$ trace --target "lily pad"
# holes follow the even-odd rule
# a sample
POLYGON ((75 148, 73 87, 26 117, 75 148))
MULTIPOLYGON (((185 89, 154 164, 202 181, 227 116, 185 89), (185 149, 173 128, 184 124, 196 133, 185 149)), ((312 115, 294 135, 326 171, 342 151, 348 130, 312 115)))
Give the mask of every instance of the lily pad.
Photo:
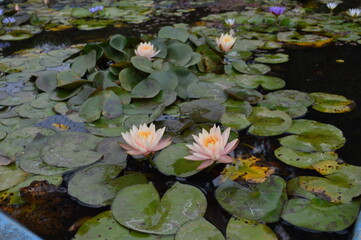
POLYGON ((263 99, 263 95, 259 92, 255 90, 238 87, 231 87, 233 88, 226 89, 225 92, 231 97, 237 100, 246 101, 247 101, 251 104, 256 104, 263 99))
POLYGON ((319 92, 313 92, 315 93, 310 93, 309 96, 315 101, 312 107, 316 110, 321 112, 330 113, 343 113, 352 111, 356 106, 354 101, 348 99, 343 96, 339 95, 332 94, 319 92))
POLYGON ((270 110, 266 108, 260 107, 254 107, 252 112, 248 119, 252 124, 248 131, 253 134, 261 136, 272 136, 281 134, 287 130, 292 124, 292 120, 290 116, 284 112, 279 110, 270 110))
POLYGON ((194 82, 189 85, 187 89, 188 97, 191 98, 196 98, 209 99, 214 100, 218 102, 223 102, 227 100, 227 96, 225 93, 223 89, 215 84, 199 81, 198 82, 194 82))
POLYGON ((218 122, 222 115, 225 111, 225 107, 214 101, 210 100, 205 100, 201 99, 203 100, 196 100, 188 102, 182 105, 180 109, 181 114, 184 115, 189 116, 193 121, 198 122, 218 122))
POLYGON ((336 150, 344 145, 346 140, 343 136, 342 131, 332 125, 310 120, 298 119, 300 120, 294 120, 291 127, 286 131, 298 135, 287 136, 279 139, 281 145, 294 150, 306 152, 312 152, 316 151, 323 152, 330 152, 336 150))
POLYGON ((161 28, 159 32, 158 33, 158 37, 161 38, 166 38, 178 40, 182 42, 186 42, 189 36, 189 32, 187 30, 179 28, 171 27, 172 26, 168 26, 161 28))
POLYGON ((233 67, 234 68, 238 71, 242 73, 249 74, 265 74, 271 70, 272 69, 268 66, 263 64, 248 64, 241 60, 237 60, 239 61, 233 61, 231 62, 233 67))
POLYGON ((241 130, 246 128, 251 124, 248 120, 245 114, 237 112, 229 111, 225 111, 222 115, 220 119, 220 123, 224 126, 233 128, 234 129, 241 130))
POLYGON ((180 143, 178 144, 174 144, 161 151, 154 160, 158 170, 164 174, 176 176, 181 177, 188 177, 194 175, 200 171, 196 169, 201 163, 201 161, 191 161, 183 158, 190 155, 188 149, 184 143, 180 143))
POLYGON ((274 64, 278 64, 286 62, 289 60, 289 56, 286 54, 281 53, 277 53, 275 54, 266 54, 258 55, 255 59, 256 62, 265 63, 274 64))
POLYGON ((68 194, 85 204, 95 206, 105 206, 110 205, 118 192, 125 187, 136 184, 147 184, 147 181, 143 174, 134 174, 117 177, 123 169, 122 165, 112 164, 100 163, 102 164, 96 164, 77 172, 73 175, 68 184, 68 194))
POLYGON ((55 135, 49 138, 49 140, 42 148, 40 152, 40 156, 43 161, 51 166, 71 168, 79 167, 88 165, 97 161, 103 156, 100 153, 93 151, 98 143, 102 140, 101 139, 92 135, 84 133, 76 132, 60 132, 55 135))
POLYGON ((0 191, 2 191, 10 188, 18 184, 26 179, 29 175, 28 173, 18 168, 14 165, 10 165, 8 166, 0 166, 0 191))
POLYGON ((103 158, 102 163, 109 163, 121 165, 124 169, 126 167, 127 163, 127 159, 128 155, 124 149, 119 146, 119 143, 122 139, 122 137, 115 137, 113 138, 106 138, 101 141, 97 146, 96 151, 102 154, 103 154, 103 158))
POLYGON ((283 79, 276 77, 267 76, 261 75, 251 75, 243 74, 245 75, 240 75, 237 79, 236 84, 242 87, 247 88, 256 89, 257 87, 261 85, 264 89, 269 90, 277 90, 282 88, 285 86, 285 82, 283 79))
POLYGON ((309 194, 303 194, 302 191, 298 191, 297 188, 301 188, 297 184, 293 184, 292 192, 297 193, 301 193, 301 198, 290 199, 285 206, 281 217, 286 221, 296 226, 319 231, 339 231, 348 227, 356 220, 360 207, 360 202, 359 200, 344 204, 334 203, 321 199, 309 194))
POLYGON ((88 220, 84 223, 82 225, 73 239, 76 240, 87 240, 95 238, 99 240, 121 239, 134 240, 174 240, 174 236, 163 236, 147 234, 134 231, 120 225, 113 217, 111 211, 105 211, 88 220))
POLYGON ((175 237, 175 240, 187 240, 185 239, 202 240, 206 239, 213 240, 223 240, 225 239, 221 232, 213 225, 205 219, 202 216, 201 218, 194 220, 188 222, 179 228, 175 237))
POLYGON ((190 185, 181 184, 177 182, 164 194, 161 200, 155 187, 151 184, 138 184, 122 189, 117 195, 112 204, 112 212, 115 219, 124 226, 137 231, 162 235, 166 235, 175 234, 180 227, 185 223, 191 220, 196 219, 204 215, 207 205, 206 198, 200 190, 190 185))
POLYGON ((27 145, 22 155, 19 156, 18 160, 20 168, 29 173, 45 175, 54 175, 63 173, 69 171, 74 170, 71 168, 67 168, 51 166, 42 161, 40 157, 40 150, 49 139, 47 136, 38 135, 34 140, 34 141, 27 145))
POLYGON ((276 176, 272 176, 265 181, 265 182, 257 184, 248 184, 247 187, 230 180, 223 183, 217 188, 215 195, 218 202, 225 210, 237 217, 241 218, 241 217, 252 220, 257 221, 273 222, 278 221, 282 210, 282 206, 286 199, 285 190, 286 182, 280 177, 276 176))
POLYGON ((227 237, 227 240, 250 240, 248 239, 257 240, 276 240, 278 239, 274 232, 266 225, 255 221, 252 221, 244 219, 240 219, 232 217, 229 221, 227 225, 226 233, 227 237))

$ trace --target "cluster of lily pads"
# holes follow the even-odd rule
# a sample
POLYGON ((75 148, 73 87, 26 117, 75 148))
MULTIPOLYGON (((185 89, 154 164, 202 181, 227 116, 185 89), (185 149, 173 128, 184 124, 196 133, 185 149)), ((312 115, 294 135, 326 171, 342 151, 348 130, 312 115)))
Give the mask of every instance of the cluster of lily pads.
POLYGON ((351 111, 355 106, 353 101, 342 96, 320 92, 306 93, 295 90, 280 90, 286 85, 283 79, 268 75, 272 67, 264 65, 288 61, 288 54, 254 54, 254 50, 268 45, 262 41, 236 38, 231 35, 206 35, 202 28, 164 26, 155 36, 145 36, 140 40, 116 34, 104 42, 87 44, 83 47, 49 51, 30 49, 0 60, 0 67, 5 74, 1 77, 0 100, 0 153, 1 157, 0 176, 0 199, 2 204, 23 204, 18 187, 31 180, 48 180, 59 186, 62 175, 71 173, 72 177, 67 183, 69 195, 84 205, 95 207, 110 206, 111 210, 102 213, 84 223, 73 239, 85 239, 96 236, 100 239, 122 239, 128 237, 135 239, 191 239, 201 234, 202 238, 225 239, 221 232, 203 217, 207 208, 206 196, 196 185, 190 185, 187 178, 196 174, 207 174, 207 170, 218 163, 227 163, 215 188, 215 196, 220 206, 233 216, 223 231, 228 239, 277 239, 276 235, 266 224, 284 220, 297 226, 320 231, 337 231, 349 227, 356 219, 360 206, 358 197, 361 193, 361 168, 341 161, 335 151, 346 143, 341 130, 329 124, 301 118, 307 113, 309 107, 322 112, 339 113, 351 111), (287 181, 275 174, 275 169, 264 165, 260 159, 253 157, 228 155, 234 148, 240 132, 262 137, 278 136, 280 146, 275 152, 275 156, 284 163, 294 167, 308 169, 323 176, 298 176, 287 181), (176 177, 172 186, 161 197, 148 173, 127 171, 127 165, 137 163, 165 175, 176 177), (195 139, 207 136, 205 146, 214 146, 221 131, 211 129, 215 123, 227 129, 222 136, 223 150, 214 158, 200 143, 191 145, 195 139), (140 143, 142 137, 154 136, 159 141, 163 134, 154 134, 154 127, 164 128, 165 142, 156 142, 152 151, 144 150, 150 143, 140 143), (130 140, 138 133, 138 140, 130 140), (130 157, 128 153, 142 157, 130 157), (213 136, 212 131, 220 131, 213 136))

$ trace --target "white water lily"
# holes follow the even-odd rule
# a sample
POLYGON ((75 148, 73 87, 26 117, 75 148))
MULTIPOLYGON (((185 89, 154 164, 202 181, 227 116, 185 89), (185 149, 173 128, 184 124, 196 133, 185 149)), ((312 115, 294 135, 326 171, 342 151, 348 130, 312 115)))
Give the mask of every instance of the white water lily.
POLYGON ((120 146, 126 150, 128 154, 133 155, 141 155, 146 156, 150 154, 160 150, 170 145, 172 141, 170 137, 163 140, 161 140, 165 130, 165 127, 156 131, 155 130, 155 126, 152 122, 149 127, 145 124, 139 126, 139 128, 133 125, 132 129, 129 132, 121 133, 123 138, 127 144, 118 143, 120 146))
POLYGON ((216 42, 218 47, 223 51, 226 52, 230 51, 234 44, 236 40, 236 38, 231 35, 233 34, 229 34, 227 33, 225 34, 221 34, 220 38, 216 38, 216 42))
POLYGON ((325 5, 331 10, 332 10, 336 8, 338 6, 339 2, 329 2, 325 5))
POLYGON ((235 19, 226 19, 225 22, 226 24, 231 26, 234 25, 235 21, 235 19))
POLYGON ((155 47, 150 42, 146 42, 144 43, 140 43, 135 51, 135 54, 138 56, 142 56, 148 58, 150 60, 160 52, 160 50, 157 51, 155 47))
POLYGON ((348 9, 348 11, 346 11, 346 14, 353 18, 354 18, 358 17, 361 13, 361 9, 351 8, 353 9, 348 9))
POLYGON ((234 140, 227 144, 230 132, 230 128, 227 128, 222 135, 220 128, 214 125, 209 132, 204 129, 202 131, 198 136, 192 135, 195 141, 192 145, 188 144, 186 145, 190 150, 191 155, 184 157, 186 159, 196 161, 203 161, 203 163, 199 165, 197 169, 203 169, 211 165, 215 162, 224 163, 229 163, 233 162, 233 158, 227 155, 231 152, 236 148, 238 143, 238 139, 234 139, 234 140))

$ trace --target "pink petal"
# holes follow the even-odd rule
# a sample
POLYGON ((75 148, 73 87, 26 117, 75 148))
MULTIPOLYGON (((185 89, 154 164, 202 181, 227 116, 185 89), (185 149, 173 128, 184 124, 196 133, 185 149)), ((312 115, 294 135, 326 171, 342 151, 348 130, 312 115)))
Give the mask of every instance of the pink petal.
POLYGON ((208 157, 207 159, 200 157, 198 157, 194 155, 189 155, 183 158, 185 159, 195 161, 203 161, 209 159, 208 157))
POLYGON ((234 139, 234 140, 227 144, 227 145, 221 154, 224 155, 228 154, 234 150, 237 146, 239 141, 238 139, 234 139))
POLYGON ((122 148, 128 151, 131 150, 132 150, 135 149, 130 146, 126 144, 118 143, 122 148))
POLYGON ((200 165, 196 168, 200 170, 205 168, 213 164, 215 162, 212 160, 207 160, 205 161, 200 165))
POLYGON ((224 156, 221 156, 219 160, 217 160, 217 162, 222 163, 230 163, 234 161, 235 160, 231 157, 226 155, 222 155, 224 156))
POLYGON ((164 148, 168 146, 172 143, 171 138, 172 137, 168 137, 165 139, 160 141, 157 145, 153 150, 153 151, 157 151, 164 148))

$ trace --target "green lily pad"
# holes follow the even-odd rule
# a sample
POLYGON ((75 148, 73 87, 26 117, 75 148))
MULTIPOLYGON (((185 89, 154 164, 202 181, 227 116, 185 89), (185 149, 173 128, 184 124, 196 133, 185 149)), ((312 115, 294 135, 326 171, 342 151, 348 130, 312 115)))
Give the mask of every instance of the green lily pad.
MULTIPOLYGON (((102 154, 103 154, 103 158, 102 163, 109 163, 121 165, 124 169, 126 167, 127 163, 127 157, 128 155, 124 149, 119 146, 119 142, 121 142, 122 138, 123 137, 116 137, 112 138, 106 138, 101 141, 97 146, 96 151, 102 154)), ((124 130, 125 132, 125 127, 124 130)), ((118 136, 120 135, 119 133, 118 136)))
POLYGON ((285 190, 286 182, 280 177, 276 176, 272 176, 264 182, 257 184, 248 184, 248 187, 241 185, 236 182, 229 180, 221 184, 217 189, 215 195, 218 202, 225 210, 237 217, 242 218, 240 217, 256 221, 274 222, 278 221, 281 213, 283 204, 287 199, 287 195, 285 195, 285 190))
POLYGON ((179 80, 176 74, 175 74, 171 71, 156 71, 158 72, 153 72, 153 73, 149 75, 149 78, 157 80, 159 84, 162 89, 167 89, 174 90, 177 88, 179 80))
POLYGON ((80 56, 74 59, 74 60, 71 66, 71 70, 79 76, 82 77, 86 72, 90 73, 94 70, 96 62, 96 54, 97 54, 95 50, 92 50, 86 54, 80 56))
POLYGON ((187 93, 189 98, 196 98, 209 99, 214 100, 218 102, 223 102, 227 100, 227 96, 222 88, 216 85, 216 84, 199 81, 198 82, 194 82, 189 85, 187 89, 187 93))
POLYGON ((359 196, 361 193, 361 182, 360 177, 361 171, 361 167, 351 165, 330 160, 325 160, 313 164, 314 169, 325 176, 325 178, 315 177, 299 177, 299 186, 306 190, 311 192, 320 198, 336 203, 346 203, 350 202, 353 198, 359 196))
POLYGON ((97 120, 93 122, 89 123, 87 123, 87 130, 92 134, 99 136, 112 137, 116 137, 121 135, 121 133, 127 130, 126 128, 122 126, 122 121, 124 120, 124 116, 119 116, 121 117, 111 119, 107 119, 103 117, 101 117, 97 120))
POLYGON ((198 63, 198 67, 201 72, 221 72, 223 68, 222 58, 206 44, 201 44, 196 50, 197 52, 201 54, 202 58, 200 62, 198 63))
POLYGON ((277 158, 283 162, 289 165, 300 168, 309 169, 313 169, 312 165, 320 161, 325 160, 331 160, 336 161, 338 158, 338 154, 334 152, 304 152, 293 150, 289 148, 282 146, 277 149, 276 149, 274 153, 277 158))
POLYGON ((251 104, 256 104, 263 99, 263 95, 257 91, 252 89, 247 89, 239 87, 231 87, 233 88, 226 89, 225 92, 231 97, 238 100, 247 101, 251 104))
POLYGON ((179 80, 178 85, 176 89, 176 91, 179 97, 183 99, 187 99, 188 97, 187 89, 190 84, 198 81, 198 77, 187 69, 182 67, 176 67, 175 69, 174 67, 172 72, 176 74, 179 80))
POLYGON ((309 97, 307 93, 300 92, 296 90, 279 90, 279 91, 268 93, 270 94, 265 95, 265 99, 259 103, 259 106, 266 107, 273 110, 281 110, 287 113, 292 117, 298 117, 304 115, 307 111, 307 107, 313 103, 313 99, 309 97))
POLYGON ((49 138, 45 136, 37 136, 34 141, 27 145, 22 155, 19 156, 18 160, 20 168, 29 173, 44 175, 52 175, 61 174, 65 172, 73 170, 73 168, 68 168, 51 166, 42 161, 40 157, 40 151, 43 146, 48 142, 49 138))
POLYGON ((221 232, 213 225, 205 219, 202 217, 195 220, 192 220, 186 223, 182 226, 179 229, 175 237, 175 240, 186 240, 184 239, 202 240, 206 239, 213 240, 223 240, 225 239, 221 232))
POLYGON ((190 155, 189 151, 185 143, 180 143, 178 144, 174 144, 161 151, 154 160, 158 170, 164 174, 176 176, 181 177, 188 177, 194 175, 200 171, 196 168, 203 162, 199 161, 191 161, 183 158, 186 156, 190 155))
POLYGON ((56 77, 58 73, 57 71, 49 70, 48 71, 40 72, 35 82, 37 88, 45 92, 50 92, 54 91, 57 87, 57 79, 56 77))
POLYGON ((92 135, 84 133, 76 132, 60 132, 55 135, 49 138, 49 140, 42 148, 40 152, 40 156, 43 161, 51 166, 71 168, 79 167, 88 165, 97 161, 102 157, 102 154, 94 151, 91 149, 95 149, 96 145, 101 141, 101 139, 92 135))
POLYGON ((234 68, 238 71, 242 73, 249 74, 265 74, 271 70, 272 69, 268 66, 263 64, 248 64, 241 60, 237 60, 239 61, 233 61, 231 62, 233 67, 234 68))
POLYGON ((225 107, 216 102, 212 100, 206 100, 200 99, 202 100, 196 100, 188 102, 182 105, 181 106, 180 110, 181 114, 190 117, 193 121, 198 122, 218 122, 222 115, 225 111, 225 107))
POLYGON ((192 48, 188 45, 183 43, 176 42, 169 45, 168 46, 168 53, 167 57, 169 60, 169 61, 178 66, 184 66, 188 63, 189 63, 192 57, 192 52, 193 52, 192 48))
POLYGON ((200 190, 190 185, 181 184, 177 182, 164 194, 161 200, 155 187, 151 184, 138 184, 122 189, 117 195, 112 204, 112 212, 115 219, 124 226, 137 231, 162 235, 166 235, 175 234, 180 227, 185 223, 191 220, 196 219, 204 215, 207 205, 206 198, 200 190))
POLYGON ((252 112, 248 119, 252 124, 248 131, 253 134, 261 136, 272 136, 281 134, 287 130, 292 124, 292 120, 290 116, 284 112, 279 110, 270 110, 266 108, 260 107, 254 107, 252 112))
POLYGON ((245 75, 240 75, 237 79, 236 84, 242 87, 247 88, 256 89, 257 87, 261 85, 264 89, 269 90, 277 90, 283 88, 285 85, 285 81, 280 78, 276 77, 267 76, 259 75, 251 75, 243 74, 245 75))
POLYGON ((81 226, 76 234, 73 239, 76 240, 87 240, 95 238, 99 240, 121 239, 134 240, 174 240, 174 236, 163 236, 147 234, 134 231, 120 225, 113 217, 111 211, 105 211, 88 220, 81 226))
POLYGON ((0 166, 0 191, 2 191, 10 188, 24 181, 29 175, 28 173, 18 168, 14 165, 11 165, 7 166, 0 166))
MULTIPOLYGON (((286 221, 296 226, 319 231, 339 231, 348 227, 356 220, 360 207, 360 202, 359 200, 344 204, 334 203, 321 199, 314 197, 316 196, 302 194, 302 198, 295 198, 288 201, 285 206, 281 217, 286 221)), ((301 192, 296 188, 301 188, 297 185, 293 184, 292 192, 297 193, 301 192)))
POLYGON ((274 64, 278 64, 286 62, 289 60, 289 56, 286 54, 281 53, 277 53, 275 54, 266 54, 258 55, 255 59, 256 62, 265 63, 274 64))
POLYGON ((246 128, 251 124, 248 120, 246 115, 242 113, 237 112, 229 111, 226 110, 222 115, 220 121, 223 126, 230 127, 233 129, 241 130, 246 128))
POLYGON ((18 114, 20 116, 26 118, 44 118, 49 117, 55 115, 55 112, 50 108, 41 109, 32 107, 31 104, 24 104, 14 108, 14 109, 18 114))
POLYGON ((28 39, 34 36, 35 35, 29 32, 30 31, 20 30, 14 30, 0 36, 0 40, 5 41, 15 41, 28 39))
POLYGON ((226 232, 227 240, 250 240, 248 239, 257 240, 276 240, 278 239, 274 232, 266 225, 257 222, 244 219, 240 219, 232 217, 228 222, 226 232))
POLYGON ((111 90, 104 90, 97 94, 92 96, 85 101, 81 107, 79 111, 79 116, 85 119, 90 122, 99 119, 101 115, 102 115, 108 119, 119 117, 122 113, 122 105, 120 100, 118 96, 111 90))
POLYGON ((162 27, 158 33, 158 37, 161 38, 166 38, 178 40, 182 42, 186 42, 189 36, 189 32, 187 30, 179 28, 172 27, 170 26, 165 26, 167 27, 162 27))
MULTIPOLYGON (((134 88, 133 87, 137 85, 140 81, 144 79, 143 77, 139 70, 136 70, 136 68, 130 67, 131 68, 126 68, 122 69, 119 73, 118 78, 120 81, 121 85, 125 90, 130 91, 134 88)), ((153 78, 156 79, 157 81, 157 78, 153 78)))
POLYGON ((289 44, 294 44, 299 46, 310 47, 321 47, 327 44, 330 44, 333 40, 334 39, 314 34, 308 34, 302 35, 295 31, 290 31, 286 32, 279 32, 277 35, 277 40, 285 42, 289 44))
POLYGON ((133 99, 134 98, 152 98, 156 96, 160 91, 161 89, 160 85, 158 81, 150 78, 146 78, 148 79, 143 80, 140 82, 133 88, 131 94, 133 99))
POLYGON ((96 206, 105 206, 110 205, 118 192, 125 187, 136 184, 146 184, 147 181, 143 174, 132 174, 116 178, 123 169, 122 166, 115 164, 108 164, 102 163, 100 164, 96 164, 81 170, 75 173, 70 180, 68 184, 68 194, 73 197, 86 204, 96 206))
POLYGON ((22 105, 20 104, 31 102, 36 96, 34 92, 26 91, 28 92, 18 92, 13 95, 15 96, 8 96, 7 98, 0 100, 0 105, 5 106, 13 106, 22 105))
POLYGON ((330 152, 336 150, 344 145, 346 140, 343 136, 342 131, 332 125, 318 122, 316 121, 300 119, 301 120, 294 120, 291 127, 286 131, 298 135, 287 136, 279 139, 281 145, 294 150, 306 152, 312 152, 316 151, 323 152, 330 152))
POLYGON ((226 111, 242 113, 247 116, 249 116, 250 115, 252 111, 252 107, 248 101, 242 101, 230 98, 227 101, 222 103, 222 105, 226 107, 226 111))
POLYGON ((141 71, 148 73, 151 73, 155 71, 154 67, 153 69, 153 65, 152 61, 145 57, 141 56, 133 56, 131 59, 131 61, 134 67, 141 71))
POLYGON ((61 71, 63 72, 59 72, 57 76, 57 85, 58 87, 63 89, 72 90, 76 89, 81 86, 87 83, 90 83, 90 81, 82 79, 81 78, 79 74, 73 71, 61 71))
POLYGON ((313 108, 318 111, 328 113, 343 113, 352 111, 356 106, 354 101, 348 99, 343 96, 339 95, 332 94, 319 92, 313 92, 315 93, 310 93, 309 95, 314 101, 313 108))

